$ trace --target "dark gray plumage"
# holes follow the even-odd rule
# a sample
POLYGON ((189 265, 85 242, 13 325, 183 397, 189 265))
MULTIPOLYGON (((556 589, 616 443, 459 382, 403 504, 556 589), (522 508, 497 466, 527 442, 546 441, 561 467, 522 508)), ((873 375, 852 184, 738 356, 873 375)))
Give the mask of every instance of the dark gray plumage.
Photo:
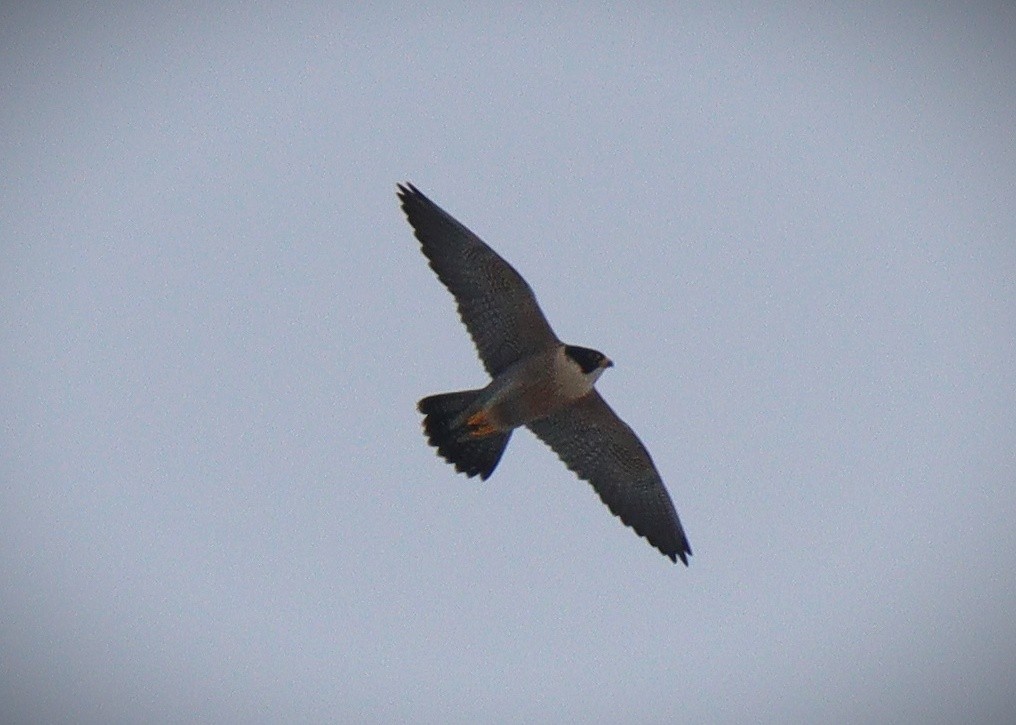
POLYGON ((544 349, 557 339, 541 310, 529 285, 516 270, 467 228, 432 202, 412 185, 399 186, 402 207, 434 271, 456 299, 460 316, 471 336, 488 373, 494 377, 514 362, 544 349))
POLYGON ((691 551, 675 509, 650 455, 636 435, 614 412, 595 390, 573 404, 546 417, 529 423, 527 427, 554 451, 570 470, 591 484, 602 500, 613 513, 672 560, 679 557, 686 566, 691 551))
POLYGON ((430 395, 419 402, 428 442, 460 472, 487 479, 497 465, 515 427, 525 425, 557 453, 567 467, 591 484, 611 511, 674 562, 679 558, 686 566, 691 550, 674 506, 651 457, 633 431, 611 409, 592 386, 611 361, 597 350, 561 344, 541 311, 532 290, 517 271, 474 234, 410 184, 398 186, 402 207, 434 271, 456 299, 458 310, 493 381, 484 389, 430 395))

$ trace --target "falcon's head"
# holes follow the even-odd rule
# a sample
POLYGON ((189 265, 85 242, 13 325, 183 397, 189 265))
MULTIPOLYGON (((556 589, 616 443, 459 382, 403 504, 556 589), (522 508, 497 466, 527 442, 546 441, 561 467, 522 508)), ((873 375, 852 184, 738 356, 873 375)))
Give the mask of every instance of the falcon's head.
POLYGON ((584 375, 589 376, 595 381, 606 368, 613 366, 613 362, 602 353, 596 350, 578 346, 566 345, 564 349, 567 356, 578 365, 584 375))

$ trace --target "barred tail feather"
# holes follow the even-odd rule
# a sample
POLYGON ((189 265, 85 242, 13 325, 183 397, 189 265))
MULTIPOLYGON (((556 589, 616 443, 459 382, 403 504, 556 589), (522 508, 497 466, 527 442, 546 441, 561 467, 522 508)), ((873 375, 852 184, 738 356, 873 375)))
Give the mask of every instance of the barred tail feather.
POLYGON ((424 416, 423 426, 428 441, 446 461, 454 465, 457 471, 466 473, 470 478, 479 474, 484 481, 492 474, 506 447, 512 431, 476 438, 466 438, 462 427, 452 427, 455 420, 476 398, 481 390, 472 390, 433 395, 420 400, 417 407, 424 416))

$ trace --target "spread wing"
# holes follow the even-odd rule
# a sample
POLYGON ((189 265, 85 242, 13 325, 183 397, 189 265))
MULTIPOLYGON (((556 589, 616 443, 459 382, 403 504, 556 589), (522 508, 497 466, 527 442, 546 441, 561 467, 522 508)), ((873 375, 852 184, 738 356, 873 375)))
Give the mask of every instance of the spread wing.
POLYGON ((672 502, 651 457, 634 432, 618 417, 597 392, 594 390, 573 404, 548 417, 528 424, 529 428, 557 454, 570 470, 590 483, 610 510, 637 533, 675 562, 678 557, 686 566, 691 550, 672 502))
POLYGON ((431 201, 411 184, 397 186, 401 205, 420 242, 431 267, 456 299, 460 316, 471 336, 487 371, 493 377, 518 360, 556 344, 557 338, 543 314, 530 287, 517 271, 467 228, 431 201))

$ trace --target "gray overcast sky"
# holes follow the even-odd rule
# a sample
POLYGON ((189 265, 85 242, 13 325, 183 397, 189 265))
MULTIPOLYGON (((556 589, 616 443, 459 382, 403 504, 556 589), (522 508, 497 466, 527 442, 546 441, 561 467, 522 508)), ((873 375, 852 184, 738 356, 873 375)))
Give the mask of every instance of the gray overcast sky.
POLYGON ((277 721, 1012 722, 1016 704, 1016 12, 1011 3, 676 4, 630 12, 620 3, 465 10, 446 5, 309 3, 253 9, 244 5, 9 3, 0 11, 0 375, 0 714, 5 722, 277 721), (410 180, 493 245, 527 277, 561 338, 602 350, 617 362, 597 387, 646 442, 667 482, 695 551, 689 569, 671 564, 621 523, 531 435, 520 431, 488 483, 460 477, 425 445, 414 404, 422 395, 484 384, 484 374, 447 293, 429 270, 395 201, 395 182, 410 180))

